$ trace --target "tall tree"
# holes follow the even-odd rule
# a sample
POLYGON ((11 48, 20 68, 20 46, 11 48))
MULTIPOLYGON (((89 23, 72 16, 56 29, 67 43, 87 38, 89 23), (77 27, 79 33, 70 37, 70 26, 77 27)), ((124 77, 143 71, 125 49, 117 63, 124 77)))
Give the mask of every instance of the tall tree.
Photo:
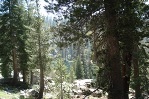
POLYGON ((117 37, 118 33, 117 26, 117 12, 116 12, 118 0, 106 0, 104 1, 105 9, 105 13, 106 23, 107 21, 106 25, 107 31, 106 29, 107 37, 107 52, 106 59, 107 63, 106 61, 106 66, 108 74, 107 73, 108 77, 108 80, 110 80, 109 90, 108 95, 108 99, 124 99, 123 96, 123 90, 122 81, 120 61, 120 57, 119 42, 117 37), (119 81, 118 83, 116 82, 119 81))
POLYGON ((75 72, 76 76, 76 79, 82 79, 83 77, 83 68, 80 57, 78 57, 76 63, 76 67, 74 68, 76 68, 75 72))
POLYGON ((37 46, 36 37, 37 37, 35 31, 35 26, 36 28, 35 22, 36 24, 36 19, 34 15, 36 14, 35 11, 33 11, 36 7, 36 5, 32 2, 36 2, 35 1, 27 0, 25 0, 27 9, 26 12, 27 15, 23 15, 26 16, 26 24, 27 32, 26 30, 27 34, 27 38, 28 36, 27 42, 27 46, 26 44, 27 48, 27 51, 30 57, 29 58, 30 62, 29 60, 28 63, 27 63, 29 67, 29 72, 30 70, 29 75, 30 73, 30 78, 28 82, 31 84, 32 84, 33 80, 33 75, 32 68, 33 70, 36 66, 37 55, 36 51, 37 53, 37 48, 36 44, 37 46))
MULTIPOLYGON (((122 70, 124 93, 124 98, 126 99, 130 98, 128 96, 129 90, 130 78, 132 71, 132 62, 133 58, 135 62, 134 64, 135 68, 134 72, 136 77, 139 74, 136 74, 137 70, 138 68, 139 70, 137 59, 137 54, 133 55, 135 54, 133 52, 135 49, 136 53, 138 53, 137 47, 140 45, 137 45, 142 38, 145 33, 142 27, 143 27, 145 23, 144 22, 142 16, 144 16, 144 13, 146 13, 146 11, 142 9, 145 5, 142 1, 137 1, 133 2, 133 0, 129 0, 131 1, 126 1, 122 3, 123 6, 121 7, 120 5, 120 9, 123 9, 123 11, 121 10, 119 10, 119 14, 121 14, 117 17, 119 17, 119 23, 118 23, 120 35, 119 37, 120 39, 122 51, 122 61, 123 67, 122 65, 122 70), (136 58, 133 57, 136 56, 136 58), (122 15, 124 16, 121 16, 122 15)), ((139 84, 138 83, 138 87, 137 90, 139 88, 139 84)), ((139 95, 138 91, 137 94, 139 95)), ((139 98, 138 96, 137 98, 139 98)))
MULTIPOLYGON (((22 51, 18 49, 23 49, 25 52, 25 48, 23 45, 23 48, 20 44, 25 42, 26 39, 25 34, 25 30, 22 13, 19 12, 24 12, 22 8, 19 4, 20 2, 17 0, 9 1, 11 0, 4 0, 2 3, 1 10, 2 16, 2 20, 0 24, 1 24, 1 28, 0 28, 2 32, 1 33, 1 41, 2 41, 1 45, 4 53, 2 54, 6 57, 2 57, 4 58, 8 57, 8 60, 10 61, 5 61, 5 58, 3 62, 3 63, 8 65, 12 64, 13 68, 13 74, 14 72, 13 79, 13 83, 16 84, 18 80, 18 72, 19 64, 18 60, 22 61, 22 59, 20 59, 18 55, 20 54, 20 55, 23 53, 18 51, 22 51), (5 52, 5 56, 4 54, 5 52), (5 46, 6 45, 8 46, 5 46), (9 63, 11 64, 8 64, 9 63)), ((9 69, 9 66, 8 67, 9 69)))
POLYGON ((28 26, 27 21, 28 21, 26 17, 27 13, 24 9, 25 9, 23 1, 19 1, 20 11, 21 11, 20 16, 21 14, 21 19, 19 25, 20 23, 20 28, 23 30, 19 31, 23 33, 22 34, 20 38, 17 39, 19 40, 18 44, 19 48, 18 46, 18 59, 19 57, 18 61, 21 73, 22 73, 23 77, 23 82, 26 83, 27 81, 27 74, 29 67, 28 63, 27 65, 29 59, 29 55, 27 51, 27 40, 28 38, 27 33, 28 29, 24 26, 28 26))
MULTIPOLYGON (((94 35, 94 49, 95 55, 96 61, 102 60, 99 56, 103 53, 102 55, 105 67, 104 66, 105 77, 107 77, 108 87, 108 98, 111 99, 128 99, 129 86, 130 82, 132 59, 133 52, 135 44, 139 42, 142 37, 143 32, 139 31, 142 27, 144 22, 142 21, 144 16, 141 10, 141 6, 145 6, 143 5, 145 4, 139 1, 131 0, 127 1, 123 0, 100 0, 96 1, 96 3, 92 1, 85 1, 63 0, 63 1, 55 0, 58 1, 54 4, 51 3, 53 2, 49 2, 49 5, 45 8, 49 11, 53 11, 53 9, 57 12, 61 12, 68 21, 64 29, 67 30, 74 28, 80 31, 82 30, 86 32, 81 32, 81 36, 77 37, 79 34, 74 31, 69 31, 70 36, 68 34, 66 38, 71 38, 75 35, 77 39, 74 40, 77 40, 84 35, 89 32, 90 30, 92 35, 94 35), (63 9, 60 9, 64 7, 70 11, 63 9), (100 44, 103 45, 101 49, 100 44)), ((100 65, 98 61, 98 65, 100 65)), ((48 0, 44 0, 47 1, 48 3, 48 0)))
POLYGON ((132 59, 133 60, 132 64, 133 62, 134 75, 134 79, 135 85, 134 90, 135 88, 135 95, 136 99, 139 99, 141 96, 141 90, 140 85, 139 72, 139 55, 138 57, 139 49, 137 42, 135 45, 134 43, 134 50, 132 51, 134 51, 132 59))
POLYGON ((43 98, 44 84, 44 70, 42 57, 41 46, 42 46, 41 39, 41 20, 39 10, 39 6, 40 8, 39 4, 39 0, 36 0, 36 5, 37 17, 36 30, 38 37, 38 63, 40 70, 40 87, 38 99, 39 99, 43 98))

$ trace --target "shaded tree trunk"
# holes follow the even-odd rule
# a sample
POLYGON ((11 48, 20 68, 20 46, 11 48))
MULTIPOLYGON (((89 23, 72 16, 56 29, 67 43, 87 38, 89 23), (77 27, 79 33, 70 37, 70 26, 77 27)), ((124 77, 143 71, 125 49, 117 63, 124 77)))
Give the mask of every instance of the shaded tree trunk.
POLYGON ((44 85, 44 71, 42 66, 40 62, 40 86, 39 95, 38 99, 42 99, 43 97, 44 85))
POLYGON ((117 16, 116 10, 117 4, 117 0, 104 0, 106 21, 106 26, 107 32, 106 30, 107 36, 107 44, 106 61, 106 65, 105 69, 106 67, 107 76, 109 81, 108 94, 108 99, 124 99, 123 96, 123 90, 122 81, 121 70, 120 57, 119 42, 117 37, 118 33, 117 28, 116 30, 117 25, 116 14, 117 16))
POLYGON ((81 55, 80 48, 80 44, 81 46, 80 41, 80 39, 77 43, 77 50, 76 57, 80 57, 81 56, 80 53, 81 55))
POLYGON ((31 69, 30 72, 30 84, 33 84, 33 73, 31 69))
POLYGON ((44 70, 42 57, 41 50, 42 45, 41 40, 41 24, 40 20, 39 7, 39 0, 36 0, 37 14, 38 14, 37 21, 37 29, 36 31, 38 34, 37 33, 38 37, 38 52, 39 58, 38 56, 39 61, 38 59, 40 71, 40 86, 38 99, 42 99, 43 98, 44 84, 44 70))
MULTIPOLYGON (((96 45, 97 36, 95 30, 93 32, 93 53, 94 51, 93 61, 97 63, 97 59, 98 59, 97 54, 97 43, 96 45)), ((97 65, 98 65, 99 64, 97 64, 97 65)))
POLYGON ((70 47, 70 59, 71 61, 74 57, 73 52, 74 54, 73 44, 71 44, 70 47))
MULTIPOLYGON (((41 39, 40 34, 41 36, 40 32, 42 31, 38 30, 41 28, 38 28, 37 30, 39 34, 38 35, 38 41, 39 51, 38 55, 39 53, 39 60, 40 74, 40 86, 39 95, 38 99, 39 99, 43 98, 44 84, 44 73, 43 62, 41 52, 41 39)), ((39 27, 40 27, 40 26, 39 25, 39 27)))
POLYGON ((120 59, 119 48, 118 40, 116 38, 112 36, 108 36, 107 41, 108 45, 107 43, 107 48, 106 63, 106 70, 109 82, 108 95, 108 99, 124 99, 123 96, 123 86, 122 82, 121 69, 120 59))
POLYGON ((38 29, 39 34, 38 35, 38 41, 39 51, 38 55, 39 53, 39 60, 40 74, 40 86, 39 95, 38 99, 39 99, 43 98, 44 84, 44 73, 43 62, 41 52, 41 44, 40 31, 38 29))
POLYGON ((60 92, 61 90, 60 94, 61 92, 60 96, 60 99, 63 99, 63 73, 61 69, 62 69, 62 65, 60 63, 61 68, 60 69, 60 75, 61 73, 60 78, 60 92))
POLYGON ((133 56, 133 64, 134 72, 134 76, 135 88, 134 86, 135 91, 135 95, 136 99, 140 99, 138 98, 141 97, 140 83, 139 76, 139 65, 138 61, 139 63, 138 56, 138 48, 139 50, 137 42, 134 46, 134 48, 133 53, 134 51, 133 56))
POLYGON ((124 9, 124 16, 128 18, 121 19, 123 20, 122 24, 124 24, 121 26, 124 26, 122 30, 124 37, 122 38, 123 40, 122 39, 123 45, 122 53, 123 55, 122 54, 123 60, 123 69, 122 71, 123 75, 122 73, 123 78, 123 82, 124 94, 124 99, 129 99, 129 95, 128 97, 129 92, 130 78, 132 70, 131 71, 132 66, 131 68, 132 62, 132 58, 134 43, 135 40, 138 40, 134 38, 138 37, 137 36, 134 31, 136 28, 136 22, 134 22, 134 13, 137 12, 133 10, 134 8, 133 4, 133 0, 128 0, 124 1, 123 7, 124 9))
POLYGON ((129 86, 130 82, 131 70, 131 66, 132 56, 132 52, 130 51, 126 51, 126 49, 123 53, 123 62, 122 73, 123 81, 123 85, 124 99, 129 99, 128 95, 129 93, 129 86))
POLYGON ((17 84, 18 80, 18 71, 17 60, 16 49, 15 47, 12 51, 13 57, 13 73, 14 71, 13 80, 13 84, 17 84))
POLYGON ((61 85, 61 94, 60 99, 63 99, 63 87, 62 83, 63 85, 62 81, 60 85, 61 85))
MULTIPOLYGON (((12 23, 12 19, 10 22, 10 31, 11 35, 10 33, 11 37, 11 41, 12 43, 14 48, 12 50, 12 54, 13 68, 13 73, 14 71, 13 80, 13 84, 16 84, 18 81, 18 69, 17 71, 18 67, 17 64, 18 66, 17 61, 17 55, 16 42, 16 34, 13 29, 14 27, 12 25, 13 21, 12 23)), ((13 1, 9 1, 9 9, 10 17, 9 15, 10 19, 13 18, 13 12, 12 5, 15 4, 15 0, 13 1)))
POLYGON ((26 83, 26 71, 24 70, 22 70, 23 79, 23 83, 26 83))
POLYGON ((86 60, 84 56, 84 48, 82 47, 80 48, 81 52, 80 50, 81 58, 82 67, 84 68, 82 68, 83 74, 83 78, 88 79, 88 75, 87 70, 88 66, 87 68, 85 61, 86 60))

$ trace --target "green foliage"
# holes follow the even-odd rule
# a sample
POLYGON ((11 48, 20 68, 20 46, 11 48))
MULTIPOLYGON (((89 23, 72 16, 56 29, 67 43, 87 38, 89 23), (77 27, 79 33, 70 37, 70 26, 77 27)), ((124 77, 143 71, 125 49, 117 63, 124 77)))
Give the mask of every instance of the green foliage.
POLYGON ((96 79, 98 75, 97 75, 99 68, 100 67, 95 64, 91 62, 90 62, 89 66, 90 64, 89 72, 91 80, 92 79, 96 79))
POLYGON ((52 63, 51 67, 54 73, 54 75, 53 79, 56 84, 55 87, 56 87, 55 91, 57 95, 57 97, 60 97, 58 98, 62 97, 67 99, 68 98, 67 94, 63 92, 64 90, 67 91, 69 91, 65 89, 68 87, 67 84, 69 80, 68 78, 70 78, 69 73, 67 70, 67 68, 65 64, 63 59, 59 57, 58 57, 54 59, 52 63))
POLYGON ((97 76, 97 80, 96 84, 97 82, 96 86, 98 86, 105 92, 107 92, 110 84, 110 81, 107 79, 108 73, 104 72, 108 70, 105 69, 107 68, 101 67, 98 69, 97 76))
MULTIPOLYGON (((25 23, 24 14, 25 13, 24 8, 22 4, 22 2, 18 2, 18 0, 11 1, 5 0, 4 0, 0 8, 1 14, 0 28, 1 34, 0 32, 0 37, 1 55, 0 55, 3 61, 2 65, 4 65, 2 67, 8 68, 3 71, 5 69, 3 68, 2 71, 3 72, 9 72, 10 72, 13 60, 12 57, 12 50, 15 48, 17 50, 18 60, 19 62, 18 62, 21 68, 27 68, 27 64, 26 66, 28 59, 28 55, 25 49, 26 49, 26 47, 25 43, 27 38, 26 33, 26 28, 24 27, 25 23), (7 61, 5 60, 7 57, 7 61)), ((6 73, 2 73, 4 74, 6 73)))
MULTIPOLYGON (((149 82, 149 77, 148 72, 149 74, 149 68, 148 70, 149 66, 149 61, 148 63, 149 57, 147 52, 148 48, 147 50, 146 47, 145 47, 141 45, 140 44, 139 53, 135 53, 139 56, 139 77, 137 78, 133 78, 131 80, 131 86, 133 89, 135 85, 139 82, 140 82, 140 86, 142 94, 144 92, 145 92, 149 93, 149 87, 148 80, 149 82)), ((132 74, 132 77, 133 77, 134 74, 132 74)))
POLYGON ((1 71, 3 72, 1 72, 3 77, 6 78, 12 77, 11 76, 12 67, 11 63, 8 62, 11 60, 7 59, 10 57, 8 57, 5 59, 2 58, 1 60, 2 64, 0 65, 1 67, 1 71), (7 68, 6 69, 6 67, 7 67, 7 68))
MULTIPOLYGON (((55 80, 58 92, 63 92, 63 82, 73 82, 76 76, 76 79, 91 78, 97 77, 98 86, 100 86, 106 92, 112 82, 111 79, 106 79, 112 72, 106 68, 101 66, 107 65, 105 62, 109 62, 111 60, 109 58, 105 59, 107 48, 107 40, 110 34, 114 34, 114 38, 118 39, 118 48, 120 51, 120 60, 116 60, 122 64, 127 64, 124 59, 124 58, 121 53, 128 52, 132 53, 134 47, 134 43, 138 42, 137 43, 145 37, 148 37, 148 15, 149 7, 145 3, 141 1, 130 0, 117 1, 113 1, 115 6, 111 6, 115 9, 114 16, 116 19, 113 28, 111 24, 107 24, 109 20, 114 14, 109 11, 112 11, 110 8, 108 13, 112 15, 104 16, 107 14, 104 2, 111 0, 98 0, 94 2, 90 0, 81 0, 77 1, 73 0, 44 0, 50 4, 45 7, 48 11, 63 14, 57 20, 53 22, 53 26, 51 30, 48 21, 47 23, 48 17, 44 25, 45 20, 40 16, 39 11, 39 4, 35 4, 40 0, 25 0, 27 5, 23 5, 24 1, 16 0, 1 0, 0 11, 0 65, 3 77, 9 77, 12 70, 13 65, 12 50, 16 48, 17 61, 20 69, 26 72, 34 68, 39 68, 41 64, 46 71, 46 75, 50 74, 55 80), (93 52, 96 57, 96 62, 101 68, 91 62, 91 56, 93 52), (59 52, 60 49, 61 57, 59 57, 59 53, 53 53, 52 51, 59 52), (112 27, 112 30, 108 29, 112 27), (76 59, 76 62, 73 60, 76 59)), ((149 79, 148 72, 149 74, 148 65, 148 55, 146 49, 140 47, 139 58, 139 66, 140 76, 135 79, 131 78, 131 86, 134 87, 137 81, 141 82, 141 91, 149 92, 148 83, 149 79)), ((117 69, 111 64, 107 64, 114 67, 113 70, 117 69)), ((62 95, 62 93, 58 93, 58 97, 62 95)), ((131 58, 127 60, 131 62, 131 58)), ((143 44, 140 44, 141 47, 143 44)), ((114 52, 109 54, 113 54, 114 52)))
MULTIPOLYGON (((85 37, 84 35, 89 31, 95 31, 91 34, 94 34, 94 38, 92 39, 95 46, 94 50, 98 50, 93 54, 97 54, 96 58, 102 57, 105 58, 104 56, 106 53, 105 48, 106 50, 106 45, 102 44, 107 42, 105 39, 109 34, 105 32, 110 31, 111 34, 114 29, 114 35, 117 39, 118 38, 119 45, 121 52, 129 52, 132 54, 133 47, 135 42, 139 42, 143 37, 144 36, 148 34, 147 31, 147 27, 143 27, 147 25, 145 22, 147 18, 148 20, 148 7, 144 2, 140 1, 135 1, 133 0, 131 1, 115 2, 115 13, 117 20, 116 18, 116 23, 114 28, 110 30, 106 30, 107 28, 106 23, 109 19, 113 14, 114 13, 110 12, 112 8, 108 9, 110 15, 107 16, 111 16, 107 17, 103 14, 105 14, 105 5, 103 1, 102 0, 96 1, 96 3, 89 0, 77 1, 66 0, 62 1, 56 0, 58 2, 50 2, 46 9, 50 11, 62 12, 63 16, 67 19, 67 21, 63 26, 61 30, 63 34, 61 34, 65 37, 65 33, 69 33, 70 36, 66 36, 66 38, 69 37, 73 36, 74 38, 75 36, 78 38, 85 37), (60 8, 64 7, 65 5, 66 9, 68 6, 69 11, 67 11, 60 8), (79 36, 79 32, 83 34, 82 35, 77 37, 78 34, 79 36), (103 55, 99 53, 101 52, 104 50, 103 55), (73 29, 75 26, 75 30, 73 29), (86 30, 87 32, 83 32, 86 30)), ((82 61, 78 61, 77 59, 76 68, 76 73, 77 79, 78 78, 82 78, 78 76, 82 74, 81 73, 81 68, 80 68, 82 65, 81 62, 84 62, 87 59, 82 59, 82 61), (78 73, 80 73, 79 75, 77 76, 78 73)), ((97 60, 99 64, 99 61, 102 65, 103 62, 105 65, 105 60, 110 61, 107 59, 103 59, 101 63, 97 58, 97 60)), ((104 82, 103 80, 103 84, 110 81, 105 80, 107 81, 104 82)), ((100 70, 102 71, 106 71, 108 70, 102 69, 100 70)), ((97 74, 100 76, 101 75, 102 77, 102 73, 97 74)), ((125 60, 121 60, 122 64, 125 60)), ((85 69, 84 73, 87 74, 85 69)), ((120 54, 122 59, 123 56, 120 54)), ((128 60, 131 61, 131 60, 132 59, 128 60)), ((123 63, 126 64, 128 63, 123 63)), ((83 66, 86 67, 88 66, 83 66)))
POLYGON ((76 78, 75 73, 75 62, 73 62, 71 66, 69 71, 69 75, 68 78, 69 78, 68 82, 73 83, 73 82, 75 79, 76 78))
POLYGON ((63 80, 66 79, 67 71, 66 67, 64 63, 63 59, 59 58, 55 61, 56 63, 54 67, 54 70, 57 72, 55 72, 58 78, 57 77, 57 82, 63 83, 61 82, 65 81, 63 80))
POLYGON ((82 64, 80 58, 81 57, 78 57, 76 63, 76 68, 75 72, 76 76, 76 79, 83 79, 83 69, 82 64))

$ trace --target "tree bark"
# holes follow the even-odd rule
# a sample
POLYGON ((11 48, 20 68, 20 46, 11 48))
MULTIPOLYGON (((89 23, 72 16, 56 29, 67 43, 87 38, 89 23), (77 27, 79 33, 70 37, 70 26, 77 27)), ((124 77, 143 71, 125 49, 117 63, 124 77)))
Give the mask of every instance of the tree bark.
POLYGON ((44 70, 42 57, 41 52, 41 41, 40 34, 41 36, 40 31, 41 30, 37 30, 39 34, 38 35, 38 41, 39 51, 38 49, 39 53, 38 52, 39 56, 39 60, 40 74, 40 86, 39 95, 38 99, 39 99, 43 98, 44 84, 44 70))
POLYGON ((39 95, 38 99, 39 99, 43 98, 44 84, 44 71, 43 62, 41 54, 41 43, 40 38, 41 40, 40 35, 40 31, 38 35, 38 39, 39 51, 38 49, 39 53, 38 52, 39 56, 39 60, 40 74, 40 86, 39 95))
POLYGON ((40 86, 38 99, 42 99, 43 98, 44 84, 44 70, 42 56, 41 49, 42 51, 41 46, 42 48, 41 37, 41 24, 40 19, 39 6, 39 0, 36 0, 37 14, 38 12, 37 23, 37 29, 36 31, 38 34, 37 33, 38 37, 38 54, 39 56, 38 57, 39 61, 38 59, 40 71, 40 86))
POLYGON ((18 80, 18 70, 17 66, 18 68, 17 63, 17 58, 16 53, 16 49, 15 47, 12 51, 13 57, 13 73, 14 71, 13 80, 13 84, 17 84, 18 80))
POLYGON ((33 82, 33 73, 31 69, 30 71, 30 83, 32 86, 33 82))
POLYGON ((40 67, 40 86, 39 95, 38 99, 42 99, 43 97, 44 85, 44 71, 42 65, 40 67))
POLYGON ((129 86, 130 82, 131 70, 131 66, 132 56, 132 52, 128 50, 126 51, 125 49, 123 52, 123 62, 122 73, 123 81, 123 85, 124 99, 129 99, 128 95, 129 93, 129 86))
POLYGON ((105 10, 106 26, 107 40, 106 44, 107 43, 106 61, 106 70, 109 82, 108 93, 108 99, 124 99, 123 96, 123 91, 122 80, 121 71, 120 56, 119 43, 117 35, 118 35, 118 32, 116 28, 117 26, 117 22, 116 18, 117 13, 116 12, 117 0, 104 0, 105 10))
POLYGON ((138 45, 139 44, 135 43, 133 53, 134 51, 133 56, 133 64, 134 72, 134 76, 135 88, 134 86, 135 91, 135 95, 136 99, 140 99, 138 98, 141 97, 140 83, 139 76, 139 66, 138 61, 139 63, 138 56, 138 45))
POLYGON ((134 43, 134 41, 137 41, 136 37, 137 37, 135 33, 134 34, 134 30, 136 27, 134 29, 133 24, 134 26, 137 25, 132 23, 135 23, 133 18, 135 11, 132 9, 134 9, 133 6, 133 0, 126 0, 123 5, 124 7, 124 16, 128 17, 127 18, 122 20, 125 21, 122 24, 124 23, 124 26, 127 26, 123 28, 124 34, 123 34, 124 36, 122 41, 123 43, 123 57, 122 55, 123 59, 123 75, 122 73, 123 79, 124 94, 124 98, 127 99, 129 99, 129 95, 128 97, 129 92, 130 78, 132 70, 131 71, 132 66, 131 68, 132 62, 132 58, 134 43))
POLYGON ((26 83, 26 71, 24 70, 22 70, 23 79, 23 83, 26 83))
POLYGON ((61 90, 60 94, 61 92, 60 99, 63 99, 63 77, 62 66, 63 65, 59 64, 61 68, 60 69, 60 75, 61 73, 60 79, 61 83, 60 81, 60 92, 61 90))
POLYGON ((109 82, 108 95, 108 99, 126 99, 124 98, 123 97, 123 86, 122 81, 121 70, 120 57, 119 50, 119 46, 117 38, 115 38, 115 37, 111 35, 112 36, 108 36, 107 41, 107 48, 106 63, 106 70, 109 82))
MULTIPOLYGON (((17 57, 16 44, 16 34, 13 29, 12 23, 13 23, 11 19, 10 24, 10 30, 11 40, 13 45, 12 54, 13 68, 14 75, 13 76, 13 83, 14 85, 17 84, 18 80, 18 72, 17 68, 18 70, 17 61, 17 57)), ((13 11, 12 8, 13 2, 15 5, 14 1, 9 1, 9 6, 10 20, 13 16, 11 15, 13 15, 13 11)))
POLYGON ((81 56, 80 53, 81 55, 80 48, 80 44, 81 46, 80 41, 80 39, 77 43, 77 50, 76 57, 80 57, 81 56))
POLYGON ((93 57, 93 61, 96 62, 97 66, 98 65, 97 58, 98 60, 97 51, 97 43, 96 45, 97 36, 95 30, 93 32, 93 50, 94 56, 93 57))

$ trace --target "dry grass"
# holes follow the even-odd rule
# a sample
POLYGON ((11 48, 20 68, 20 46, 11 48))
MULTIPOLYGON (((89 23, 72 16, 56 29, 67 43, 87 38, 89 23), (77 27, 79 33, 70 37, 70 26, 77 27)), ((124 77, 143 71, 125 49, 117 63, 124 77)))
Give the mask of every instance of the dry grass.
POLYGON ((0 99, 18 99, 19 95, 19 93, 9 93, 5 91, 1 90, 0 91, 0 99))

